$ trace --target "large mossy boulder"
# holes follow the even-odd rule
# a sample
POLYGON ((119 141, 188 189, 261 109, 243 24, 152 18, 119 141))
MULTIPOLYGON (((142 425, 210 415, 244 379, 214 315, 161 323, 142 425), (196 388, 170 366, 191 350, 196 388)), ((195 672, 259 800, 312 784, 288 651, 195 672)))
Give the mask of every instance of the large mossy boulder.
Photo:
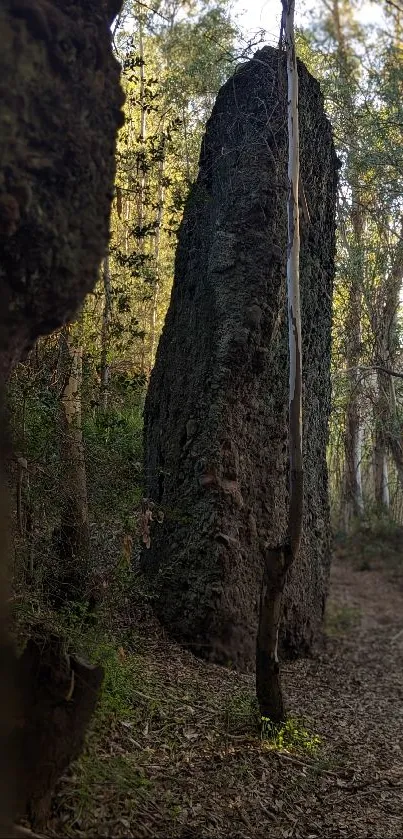
MULTIPOLYGON (((287 137, 283 67, 279 84, 279 52, 267 46, 239 69, 220 90, 202 144, 199 175, 191 192, 180 231, 172 296, 148 392, 145 410, 145 457, 146 495, 162 514, 153 516, 150 547, 143 552, 143 567, 154 595, 156 611, 173 636, 199 654, 217 662, 250 668, 254 661, 260 583, 266 550, 284 541, 288 504, 288 361, 286 300, 287 184, 287 137)), ((301 286, 303 327, 305 503, 302 551, 287 584, 282 635, 282 651, 292 655, 309 651, 320 629, 327 590, 330 556, 326 450, 330 404, 330 369, 332 290, 334 272, 337 159, 319 85, 299 61, 301 169, 304 211, 301 215, 301 286)))

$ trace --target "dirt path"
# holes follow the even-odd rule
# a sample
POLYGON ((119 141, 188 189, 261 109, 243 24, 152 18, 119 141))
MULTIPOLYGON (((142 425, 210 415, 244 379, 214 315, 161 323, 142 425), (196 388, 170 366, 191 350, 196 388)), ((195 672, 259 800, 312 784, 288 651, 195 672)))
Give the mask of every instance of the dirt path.
POLYGON ((315 721, 315 727, 324 738, 325 752, 334 774, 319 776, 313 792, 314 804, 309 814, 303 807, 296 836, 343 837, 354 839, 398 839, 403 836, 403 592, 399 578, 392 579, 382 570, 356 571, 352 563, 336 561, 333 566, 327 625, 329 635, 325 654, 316 662, 298 663, 287 670, 287 683, 292 706, 315 721), (303 672, 307 681, 302 687, 303 672))
POLYGON ((77 837, 180 837, 184 839, 284 839, 403 839, 403 584, 382 570, 354 571, 354 562, 346 559, 334 562, 327 620, 326 650, 314 659, 287 664, 283 672, 289 707, 294 717, 303 717, 308 736, 298 722, 284 744, 262 743, 256 736, 251 708, 253 680, 197 661, 162 638, 149 640, 134 654, 125 654, 135 662, 133 692, 137 716, 118 722, 90 745, 90 750, 60 790, 58 815, 53 824, 53 835, 77 837), (320 736, 321 744, 316 751, 312 734, 320 736))

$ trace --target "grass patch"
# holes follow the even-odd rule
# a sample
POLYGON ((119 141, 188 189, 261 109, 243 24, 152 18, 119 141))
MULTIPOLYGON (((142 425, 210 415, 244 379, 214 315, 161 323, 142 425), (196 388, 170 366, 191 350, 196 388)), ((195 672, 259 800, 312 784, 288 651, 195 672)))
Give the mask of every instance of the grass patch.
POLYGON ((87 805, 96 791, 106 791, 109 786, 115 795, 127 795, 137 789, 148 789, 152 784, 143 771, 136 766, 137 756, 121 755, 111 755, 98 756, 95 761, 93 754, 87 753, 79 759, 79 784, 77 790, 79 799, 82 805, 87 805))
POLYGON ((254 736, 258 735, 260 722, 258 705, 256 697, 249 692, 245 691, 229 697, 224 701, 223 709, 225 728, 228 733, 235 735, 249 735, 254 736))
POLYGON ((331 637, 339 637, 347 634, 359 625, 361 621, 361 610, 357 607, 342 605, 342 606, 329 602, 326 609, 325 620, 325 634, 331 637))

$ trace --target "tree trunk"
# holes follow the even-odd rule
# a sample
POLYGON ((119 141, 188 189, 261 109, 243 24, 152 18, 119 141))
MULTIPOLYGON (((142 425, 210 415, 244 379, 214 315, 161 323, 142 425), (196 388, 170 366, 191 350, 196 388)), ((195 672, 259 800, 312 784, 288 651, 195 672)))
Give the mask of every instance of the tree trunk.
POLYGON ((154 365, 157 342, 157 325, 158 307, 160 287, 160 251, 162 227, 164 208, 164 198, 165 194, 164 183, 165 155, 160 162, 159 173, 158 195, 157 200, 158 207, 156 221, 156 227, 154 247, 155 281, 153 293, 151 320, 151 340, 150 363, 150 373, 154 365))
POLYGON ((374 486, 374 494, 376 507, 379 512, 384 512, 388 510, 390 506, 388 471, 387 458, 387 438, 385 425, 388 421, 389 412, 387 399, 389 382, 387 377, 379 371, 376 375, 376 395, 373 412, 374 443, 373 450, 374 486))
POLYGON ((363 260, 363 241, 364 217, 359 195, 359 191, 356 187, 353 191, 351 214, 353 234, 353 244, 350 251, 350 257, 353 273, 350 284, 348 310, 346 326, 347 346, 346 357, 349 385, 346 413, 344 450, 345 458, 345 473, 344 496, 345 518, 346 531, 350 527, 352 520, 361 516, 364 511, 361 468, 362 456, 362 430, 360 405, 361 387, 360 389, 359 367, 361 355, 361 315, 364 265, 363 260))
POLYGON ((110 373, 110 369, 108 361, 109 341, 109 335, 111 316, 111 283, 109 257, 108 255, 104 258, 102 274, 103 279, 104 301, 102 318, 101 337, 100 390, 100 406, 103 411, 106 411, 108 406, 108 397, 110 373))
MULTIPOLYGON (((385 282, 384 297, 380 327, 380 344, 381 348, 380 361, 383 366, 394 366, 398 342, 396 338, 397 324, 397 315, 399 307, 403 274, 403 219, 401 219, 399 234, 390 272, 385 282)), ((383 390, 386 395, 386 438, 397 472, 400 485, 403 491, 403 424, 399 417, 394 382, 391 376, 385 377, 382 373, 378 375, 383 384, 383 390)))
POLYGON ((398 481, 403 491, 403 425, 399 417, 393 378, 380 370, 377 374, 378 390, 378 396, 376 409, 377 413, 375 424, 376 443, 375 448, 375 461, 377 469, 375 476, 376 503, 384 505, 386 500, 389 507, 389 491, 384 487, 386 455, 385 448, 389 450, 397 472, 398 481))
POLYGON ((392 377, 388 376, 388 397, 386 403, 387 407, 386 420, 386 440, 394 462, 401 489, 403 492, 403 424, 399 417, 398 413, 395 389, 392 377))
POLYGON ((362 440, 358 399, 354 394, 357 378, 356 372, 350 374, 350 395, 346 413, 346 424, 344 442, 345 466, 344 489, 345 524, 348 531, 353 519, 362 515, 364 511, 364 506, 362 490, 361 464, 362 454, 362 440))
POLYGON ((347 178, 351 187, 351 202, 350 219, 352 231, 351 238, 345 238, 349 272, 349 294, 346 321, 346 344, 345 355, 348 383, 345 417, 344 448, 344 474, 342 500, 342 507, 345 527, 348 531, 353 519, 358 517, 363 513, 364 507, 361 472, 361 453, 362 435, 360 409, 361 394, 360 381, 357 369, 360 363, 361 353, 361 311, 364 274, 363 245, 362 240, 365 220, 361 197, 361 191, 354 158, 354 145, 351 131, 356 105, 356 92, 353 51, 349 41, 348 24, 353 22, 352 18, 348 20, 345 6, 337 0, 333 0, 331 7, 325 5, 330 14, 329 24, 332 29, 337 48, 337 67, 340 85, 340 94, 346 117, 346 127, 344 137, 347 158, 346 163, 347 178))
POLYGON ((68 766, 80 753, 88 726, 98 699, 103 677, 102 667, 89 665, 77 657, 66 655, 66 641, 56 636, 49 636, 48 629, 36 627, 36 636, 29 640, 18 663, 16 677, 21 699, 21 723, 15 731, 13 743, 18 768, 17 805, 18 815, 28 817, 35 828, 43 828, 48 818, 52 795, 56 783, 68 766), (40 754, 41 760, 40 767, 37 760, 40 754))
POLYGON ((80 599, 85 594, 89 555, 89 530, 86 473, 81 418, 82 352, 82 348, 74 345, 72 340, 71 327, 65 327, 60 334, 60 374, 64 385, 60 403, 60 470, 61 520, 59 550, 61 567, 58 584, 61 589, 56 598, 61 601, 80 599))
POLYGON ((140 126, 139 130, 140 152, 139 175, 138 225, 139 229, 139 251, 143 253, 144 247, 145 200, 146 183, 145 147, 147 128, 147 114, 145 96, 145 64, 144 49, 143 26, 143 11, 140 3, 138 3, 139 48, 140 78, 140 126))
POLYGON ((283 594, 288 570, 293 561, 291 551, 288 546, 280 546, 268 551, 265 560, 260 598, 259 617, 256 647, 256 695, 258 700, 261 717, 277 723, 286 720, 286 711, 280 679, 280 666, 278 656, 278 640, 283 608, 283 594))
POLYGON ((374 488, 375 501, 378 512, 388 511, 390 506, 389 484, 387 458, 383 432, 375 427, 374 463, 374 488))
MULTIPOLYGON (((141 3, 137 2, 137 15, 139 42, 140 86, 139 95, 140 113, 139 140, 140 146, 138 172, 139 183, 138 188, 138 250, 140 254, 145 253, 146 247, 145 239, 146 231, 146 198, 147 174, 145 157, 146 153, 147 121, 146 92, 145 65, 143 21, 144 12, 141 3)), ((146 375, 148 363, 146 341, 149 312, 148 306, 143 305, 140 319, 143 335, 141 342, 140 357, 140 375, 146 375)))
POLYGON ((287 543, 268 552, 264 567, 256 648, 256 690, 261 716, 276 722, 284 721, 286 714, 280 680, 278 657, 278 640, 282 610, 283 594, 288 571, 298 558, 301 543, 303 518, 302 400, 302 352, 299 267, 300 256, 299 203, 298 197, 300 176, 299 167, 298 71, 295 51, 294 22, 295 0, 283 0, 283 28, 287 60, 288 166, 288 189, 287 214, 288 218, 287 253, 288 338, 289 354, 289 502, 287 543))

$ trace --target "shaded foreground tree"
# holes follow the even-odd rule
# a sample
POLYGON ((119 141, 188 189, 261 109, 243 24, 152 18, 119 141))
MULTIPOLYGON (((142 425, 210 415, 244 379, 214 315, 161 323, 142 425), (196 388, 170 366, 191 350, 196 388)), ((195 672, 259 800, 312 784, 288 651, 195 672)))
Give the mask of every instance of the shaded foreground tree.
MULTIPOLYGON (((202 145, 199 176, 189 198, 180 232, 173 293, 148 392, 145 411, 145 470, 148 498, 164 513, 151 523, 151 548, 144 550, 143 567, 153 586, 158 614, 177 639, 208 659, 247 668, 254 664, 259 592, 266 557, 272 548, 287 541, 288 515, 288 351, 285 282, 287 231, 287 137, 284 89, 279 90, 279 53, 267 46, 237 70, 220 91, 202 145)), ((332 287, 334 264, 337 163, 329 124, 325 117, 319 85, 299 62, 301 175, 307 213, 302 225, 300 265, 304 370, 304 417, 305 503, 300 560, 291 571, 286 590, 281 638, 283 650, 292 655, 308 651, 319 631, 325 601, 330 558, 326 460, 327 426, 330 407, 330 342, 332 287)))
MULTIPOLYGON (((0 293, 2 304, 0 319, 0 374, 3 383, 15 364, 40 334, 48 333, 72 317, 87 291, 93 286, 108 243, 109 217, 115 168, 114 157, 116 133, 121 121, 122 94, 119 84, 119 69, 111 50, 110 22, 121 4, 112 0, 72 0, 67 4, 61 0, 3 0, 0 9, 0 34, 3 47, 0 58, 2 104, 0 142, 0 293)), ((3 582, 1 619, 0 674, 1 749, 0 836, 12 836, 14 766, 16 770, 16 797, 25 810, 38 813, 38 789, 49 791, 81 743, 96 688, 91 670, 80 669, 81 685, 76 694, 62 691, 56 699, 56 725, 45 689, 42 702, 37 701, 40 691, 29 680, 30 667, 26 670, 26 695, 36 699, 27 703, 20 693, 14 698, 9 671, 14 662, 18 683, 25 662, 17 662, 6 633, 3 582), (33 725, 38 735, 28 773, 22 769, 28 755, 24 745, 33 725), (61 713, 61 706, 74 698, 75 715, 61 713), (18 748, 12 759, 8 745, 18 739, 18 748), (20 737, 15 737, 15 725, 20 729, 20 737)), ((57 679, 63 655, 60 646, 53 665, 45 664, 47 686, 57 679)), ((1 457, 3 467, 10 451, 3 433, 1 457)), ((6 527, 3 499, 1 528, 3 538, 6 527)), ((4 537, 1 574, 6 564, 4 537)), ((71 687, 73 668, 65 675, 71 687)))

